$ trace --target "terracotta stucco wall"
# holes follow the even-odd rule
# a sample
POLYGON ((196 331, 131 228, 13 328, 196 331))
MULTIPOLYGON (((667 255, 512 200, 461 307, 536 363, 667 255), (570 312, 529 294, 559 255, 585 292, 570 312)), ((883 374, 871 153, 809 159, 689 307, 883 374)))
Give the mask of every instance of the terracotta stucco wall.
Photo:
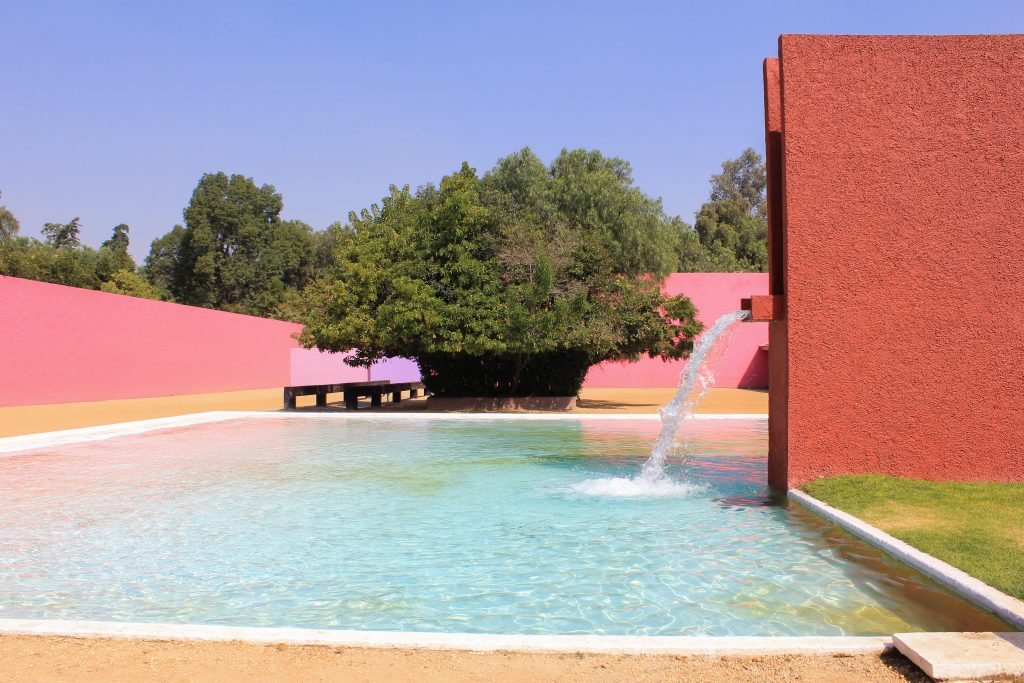
POLYGON ((780 39, 779 80, 766 68, 769 137, 773 101, 778 100, 781 135, 780 177, 773 182, 783 201, 781 234, 786 322, 771 329, 772 393, 787 391, 786 412, 771 424, 773 457, 784 456, 786 465, 772 475, 775 486, 792 486, 820 476, 864 471, 933 479, 1024 481, 1024 215, 1024 36, 863 37, 849 36, 784 36, 780 39))

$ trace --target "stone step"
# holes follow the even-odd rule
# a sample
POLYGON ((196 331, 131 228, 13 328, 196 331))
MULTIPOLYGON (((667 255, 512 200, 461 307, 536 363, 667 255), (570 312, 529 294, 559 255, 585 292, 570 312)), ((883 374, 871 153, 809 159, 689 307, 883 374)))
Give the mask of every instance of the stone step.
POLYGON ((995 633, 991 632, 937 633, 920 632, 895 634, 892 639, 895 647, 933 679, 941 681, 971 681, 986 679, 1024 676, 1024 632, 995 633))

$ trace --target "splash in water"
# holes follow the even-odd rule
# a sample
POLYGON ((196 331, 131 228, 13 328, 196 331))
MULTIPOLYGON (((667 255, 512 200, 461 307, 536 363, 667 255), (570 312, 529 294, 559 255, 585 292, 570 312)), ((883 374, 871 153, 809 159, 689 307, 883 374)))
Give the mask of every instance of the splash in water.
POLYGON ((665 461, 673 445, 682 422, 692 414, 694 408, 706 394, 713 382, 713 372, 726 348, 736 326, 750 315, 747 311, 736 311, 720 317, 713 326, 701 335, 680 377, 679 389, 673 399, 661 409, 661 429, 650 456, 636 476, 631 478, 620 477, 589 480, 571 487, 573 492, 588 495, 618 496, 622 497, 645 496, 688 495, 701 487, 691 483, 674 481, 665 472, 665 461))

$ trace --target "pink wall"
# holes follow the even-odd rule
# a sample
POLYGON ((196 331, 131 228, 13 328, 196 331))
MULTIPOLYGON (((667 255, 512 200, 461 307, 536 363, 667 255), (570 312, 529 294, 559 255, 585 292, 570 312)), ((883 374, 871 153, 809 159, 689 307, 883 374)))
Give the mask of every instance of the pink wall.
MULTIPOLYGON (((247 316, 0 276, 0 406, 26 405, 150 397, 366 380, 368 371, 343 364, 343 356, 299 348, 292 335, 301 330, 299 325, 247 316)), ((694 300, 706 324, 735 307, 740 297, 768 290, 764 274, 675 274, 666 283, 668 293, 684 292, 694 300)), ((740 327, 716 377, 720 386, 760 386, 766 383, 764 354, 756 349, 767 340, 761 324, 740 327)), ((591 370, 586 387, 675 386, 682 363, 645 360, 633 365, 607 364, 591 370)), ((408 381, 420 378, 415 363, 397 358, 379 362, 369 371, 370 378, 408 381)))
POLYGON ((306 385, 366 381, 369 376, 368 369, 354 367, 344 364, 344 358, 349 354, 337 354, 321 351, 317 349, 291 348, 290 353, 291 370, 290 375, 290 385, 306 385))
POLYGON ((289 350, 297 346, 291 335, 301 328, 296 324, 0 276, 0 406, 58 403, 215 392, 284 386, 290 379, 289 350))
MULTIPOLYGON (((739 309, 739 300, 751 294, 768 294, 768 275, 764 273, 676 273, 667 278, 664 289, 667 294, 686 294, 698 308, 698 318, 709 328, 719 316, 739 309)), ((768 383, 767 353, 759 349, 768 342, 768 325, 763 323, 748 323, 738 328, 715 373, 715 387, 766 387, 768 383)), ((659 359, 645 359, 635 363, 604 363, 591 369, 586 378, 584 387, 676 387, 685 361, 666 362, 659 359)))
POLYGON ((418 381, 421 377, 421 373, 419 367, 414 361, 404 358, 388 358, 373 365, 370 371, 370 378, 373 380, 388 380, 394 382, 401 382, 418 381))
POLYGON ((413 361, 403 358, 390 358, 377 362, 369 369, 352 367, 345 364, 344 360, 349 354, 334 354, 313 349, 294 348, 290 350, 291 358, 291 385, 301 385, 376 380, 386 380, 394 382, 418 381, 421 375, 418 365, 413 361))

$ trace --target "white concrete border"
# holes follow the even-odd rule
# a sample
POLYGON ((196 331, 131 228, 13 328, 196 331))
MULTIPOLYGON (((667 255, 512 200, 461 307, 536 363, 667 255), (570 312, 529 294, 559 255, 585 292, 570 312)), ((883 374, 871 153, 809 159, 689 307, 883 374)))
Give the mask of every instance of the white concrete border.
MULTIPOLYGON (((210 423, 249 415, 245 413, 236 413, 217 411, 118 423, 0 438, 0 454, 39 448, 108 439, 115 437, 142 433, 155 430, 210 423)), ((253 413, 253 415, 262 415, 267 413, 253 413)))
POLYGON ((856 536, 878 547, 933 579, 997 615, 1015 627, 1024 630, 1024 602, 1006 594, 955 567, 919 550, 873 526, 849 514, 831 506, 800 490, 790 489, 788 496, 820 515, 839 525, 856 536))
MULTIPOLYGON (((119 436, 137 434, 155 430, 195 425, 235 419, 282 419, 431 421, 436 420, 592 420, 659 420, 660 416, 655 414, 549 413, 456 413, 410 412, 336 412, 299 410, 295 411, 215 411, 81 428, 10 437, 0 438, 0 455, 22 451, 83 442, 103 440, 119 436)), ((691 419, 700 420, 767 420, 767 414, 694 414, 691 419)))
POLYGON ((696 636, 531 635, 520 635, 369 631, 133 623, 92 621, 34 620, 0 619, 0 635, 39 635, 81 637, 133 638, 158 640, 229 641, 281 644, 442 650, 447 649, 484 652, 507 650, 538 652, 576 652, 618 654, 654 654, 722 656, 872 654, 881 653, 893 647, 891 638, 882 636, 866 637, 765 637, 743 636, 710 637, 696 636))

